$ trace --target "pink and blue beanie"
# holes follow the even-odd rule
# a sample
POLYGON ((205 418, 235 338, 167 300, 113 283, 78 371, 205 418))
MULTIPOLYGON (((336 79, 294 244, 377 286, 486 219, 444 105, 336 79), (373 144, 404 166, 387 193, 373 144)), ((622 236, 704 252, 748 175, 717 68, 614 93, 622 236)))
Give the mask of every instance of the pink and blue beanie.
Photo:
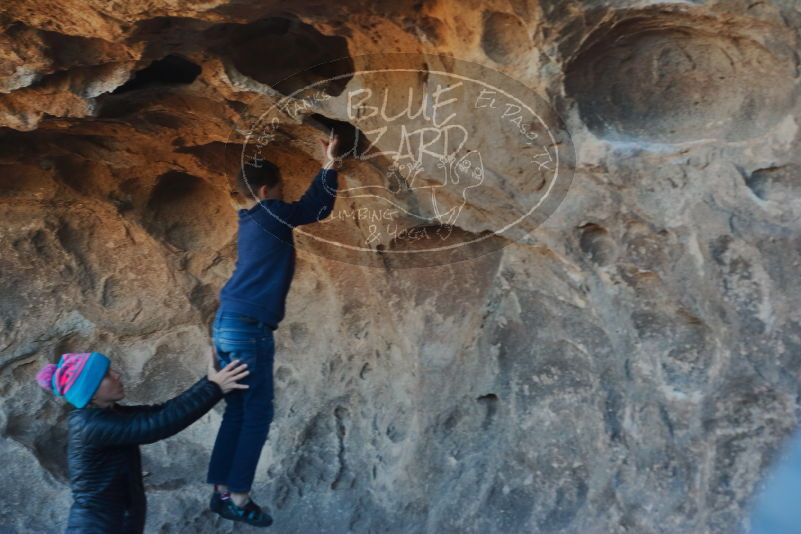
POLYGON ((96 352, 89 353, 71 353, 63 354, 57 364, 49 364, 39 371, 36 378, 40 386, 49 391, 58 397, 63 397, 77 408, 83 408, 89 403, 100 385, 110 366, 110 360, 103 354, 96 352))

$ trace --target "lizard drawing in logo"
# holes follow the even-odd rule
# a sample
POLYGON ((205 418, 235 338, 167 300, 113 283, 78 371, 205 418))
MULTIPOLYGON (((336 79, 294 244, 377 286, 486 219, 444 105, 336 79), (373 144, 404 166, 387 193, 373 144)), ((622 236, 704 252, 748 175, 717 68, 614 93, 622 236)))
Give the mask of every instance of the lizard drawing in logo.
POLYGON ((379 198, 406 214, 420 219, 426 223, 436 222, 437 228, 435 233, 443 240, 449 236, 468 200, 468 191, 481 185, 485 178, 485 170, 480 152, 472 149, 460 157, 450 154, 440 157, 435 164, 438 171, 427 173, 419 159, 409 162, 401 162, 398 158, 389 166, 385 174, 389 186, 360 186, 346 189, 352 198, 379 198), (390 195, 376 194, 378 189, 390 195), (399 201, 399 195, 403 195, 404 201, 399 201), (425 214, 433 214, 433 218, 425 214))

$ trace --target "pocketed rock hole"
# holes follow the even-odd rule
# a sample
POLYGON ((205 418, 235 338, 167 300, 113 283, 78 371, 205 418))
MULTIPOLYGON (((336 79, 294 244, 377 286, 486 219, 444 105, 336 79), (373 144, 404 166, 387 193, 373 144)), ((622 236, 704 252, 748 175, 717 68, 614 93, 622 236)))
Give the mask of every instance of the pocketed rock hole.
POLYGON ((324 130, 327 136, 333 130, 334 134, 339 137, 339 151, 341 156, 358 158, 366 155, 371 143, 361 130, 350 123, 330 118, 320 114, 315 113, 303 118, 303 122, 316 128, 324 130))
POLYGON ((506 64, 525 56, 531 48, 531 41, 523 24, 519 18, 511 14, 500 12, 485 12, 483 16, 483 25, 481 41, 481 45, 486 55, 497 63, 506 64))
MULTIPOLYGON (((212 50, 229 60, 239 72, 261 83, 271 86, 284 95, 289 95, 313 83, 353 72, 353 63, 350 57, 345 38, 337 36, 326 36, 310 25, 290 17, 269 17, 247 25, 233 24, 223 24, 209 30, 208 35, 211 40, 222 44, 212 46, 212 50)), ((350 80, 350 75, 319 85, 321 91, 333 96, 339 95, 350 80)))
POLYGON ((201 67, 181 56, 174 54, 169 54, 163 58, 152 62, 145 68, 136 72, 127 82, 114 90, 111 94, 119 94, 140 89, 156 86, 191 84, 201 72, 201 67))
POLYGON ((44 429, 34 432, 30 425, 26 415, 10 415, 4 434, 7 437, 16 441, 28 449, 37 459, 42 467, 58 480, 63 483, 68 482, 69 478, 67 462, 67 440, 66 423, 62 422, 68 411, 62 408, 62 413, 56 423, 50 425, 44 429))
POLYGON ((171 171, 159 177, 148 201, 143 223, 150 233, 158 237, 162 237, 171 244, 185 251, 202 248, 218 249, 226 243, 232 231, 233 211, 225 193, 201 179, 191 175, 175 171, 171 171))
POLYGON ((581 249, 589 258, 595 264, 601 266, 607 265, 613 261, 615 256, 615 244, 607 230, 600 226, 592 223, 588 223, 580 227, 581 233, 579 240, 579 245, 581 249))
POLYGON ((759 199, 779 202, 783 202, 793 199, 798 198, 801 191, 801 166, 794 164, 789 164, 784 166, 759 169, 746 178, 746 184, 759 199))
POLYGON ((495 393, 490 393, 477 397, 477 402, 485 407, 486 411, 484 420, 482 422, 482 428, 485 429, 493 422, 498 410, 498 397, 495 393))
POLYGON ((628 141, 676 142, 715 138, 733 141, 751 138, 767 130, 785 116, 795 97, 792 51, 777 39, 766 38, 766 45, 745 34, 733 22, 697 14, 648 10, 612 21, 594 32, 566 67, 565 92, 577 102, 581 118, 595 135, 609 140, 628 141))

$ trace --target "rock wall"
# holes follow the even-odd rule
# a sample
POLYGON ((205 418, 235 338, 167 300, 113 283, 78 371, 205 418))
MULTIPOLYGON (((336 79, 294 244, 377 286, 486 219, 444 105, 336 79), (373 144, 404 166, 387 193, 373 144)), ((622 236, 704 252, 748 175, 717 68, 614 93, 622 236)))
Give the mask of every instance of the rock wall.
MULTIPOLYGON (((797 423, 801 373, 801 290, 797 276, 801 252, 801 190, 798 87, 801 13, 795 1, 500 1, 252 2, 50 2, 27 0, 0 6, 0 272, 0 425, 3 474, 12 487, 0 505, 0 531, 61 532, 71 500, 66 476, 65 419, 69 410, 35 384, 35 372, 63 352, 95 350, 108 354, 124 375, 130 403, 158 403, 182 391, 203 373, 218 291, 234 268, 236 222, 230 179, 237 172, 241 147, 231 136, 277 100, 319 79, 332 78, 336 95, 357 82, 347 74, 366 65, 360 54, 403 52, 453 55, 513 77, 546 101, 563 120, 576 156, 570 189, 554 213, 530 228, 490 238, 480 254, 416 268, 380 259, 378 248, 368 263, 325 256, 300 239, 297 273, 276 342, 276 417, 258 469, 253 498, 268 505, 281 532, 744 532, 748 503, 778 448, 797 423)), ((143 449, 149 503, 148 532, 215 532, 232 528, 207 511, 206 466, 223 403, 183 433, 143 449)), ((284 171, 287 196, 297 198, 321 164, 315 138, 347 119, 318 112, 284 128, 267 155, 284 171)), ((497 166, 485 194, 469 200, 454 240, 495 230, 523 183, 497 166)), ((339 170, 346 183, 371 184, 371 165, 354 159, 339 170)), ((340 237, 363 235, 367 230, 352 220, 331 231, 340 237)), ((507 141, 485 140, 504 155, 507 141)))

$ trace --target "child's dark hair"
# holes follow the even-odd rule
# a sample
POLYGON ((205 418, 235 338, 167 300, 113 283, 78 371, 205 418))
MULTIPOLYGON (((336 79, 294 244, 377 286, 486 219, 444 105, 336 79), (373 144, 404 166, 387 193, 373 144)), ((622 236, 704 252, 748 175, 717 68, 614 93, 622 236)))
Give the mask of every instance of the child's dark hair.
POLYGON ((260 166, 256 167, 249 163, 245 163, 241 166, 236 179, 236 188, 238 193, 246 198, 251 198, 256 191, 262 186, 273 188, 281 182, 281 173, 278 167, 268 160, 259 160, 260 166))

